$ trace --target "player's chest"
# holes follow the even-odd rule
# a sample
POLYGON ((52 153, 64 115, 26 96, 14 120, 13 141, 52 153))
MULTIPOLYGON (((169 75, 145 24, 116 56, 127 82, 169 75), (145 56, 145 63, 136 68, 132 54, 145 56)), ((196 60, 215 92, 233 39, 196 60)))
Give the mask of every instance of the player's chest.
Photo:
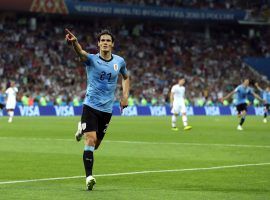
POLYGON ((175 93, 178 94, 183 94, 184 93, 184 89, 182 87, 178 87, 175 89, 175 93))
POLYGON ((114 81, 112 82, 116 81, 119 73, 120 69, 119 63, 111 61, 112 62, 107 62, 100 60, 99 60, 95 62, 94 63, 93 69, 92 69, 94 73, 91 73, 97 78, 101 81, 103 81, 108 80, 109 82, 114 81))

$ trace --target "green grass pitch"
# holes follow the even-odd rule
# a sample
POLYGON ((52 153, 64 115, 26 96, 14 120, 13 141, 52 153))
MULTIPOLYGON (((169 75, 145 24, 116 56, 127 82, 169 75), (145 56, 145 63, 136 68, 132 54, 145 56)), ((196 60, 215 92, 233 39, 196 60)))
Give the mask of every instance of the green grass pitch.
POLYGON ((242 132, 235 130, 239 120, 236 116, 215 117, 193 116, 189 118, 189 122, 194 128, 190 131, 183 132, 181 118, 178 118, 178 124, 181 129, 177 132, 170 130, 170 117, 113 117, 104 140, 99 149, 95 153, 94 173, 96 177, 97 183, 93 191, 85 191, 85 185, 84 170, 82 160, 83 142, 78 143, 73 139, 79 117, 15 117, 12 124, 8 124, 6 116, 0 118, 0 200, 15 199, 25 200, 36 199, 64 200, 71 199, 99 199, 117 200, 144 199, 148 200, 153 199, 172 200, 177 199, 190 200, 208 200, 234 199, 253 200, 258 199, 263 200, 270 199, 270 123, 264 124, 261 117, 248 116, 242 132), (51 178, 60 178, 55 181, 51 178))

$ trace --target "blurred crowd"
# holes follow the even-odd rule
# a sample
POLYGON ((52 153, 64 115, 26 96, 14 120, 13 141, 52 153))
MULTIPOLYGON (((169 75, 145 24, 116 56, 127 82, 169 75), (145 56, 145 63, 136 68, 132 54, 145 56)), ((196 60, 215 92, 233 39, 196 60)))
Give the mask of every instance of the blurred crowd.
MULTIPOLYGON (((112 27, 112 32, 116 35, 115 48, 115 53, 125 58, 131 79, 130 105, 138 104, 143 105, 163 105, 169 102, 169 94, 171 86, 176 83, 178 78, 183 75, 187 78, 186 88, 187 104, 198 105, 214 105, 219 104, 219 99, 241 82, 244 77, 251 77, 262 84, 267 84, 267 78, 259 74, 243 63, 242 58, 246 56, 259 56, 270 57, 270 33, 269 29, 256 30, 254 35, 250 37, 247 32, 235 29, 227 26, 215 27, 206 34, 204 30, 193 30, 193 27, 153 23, 137 21, 124 21, 120 19, 105 19, 99 20, 91 19, 91 21, 57 18, 57 20, 46 17, 35 18, 26 16, 0 15, 0 36, 3 40, 0 44, 0 79, 2 88, 6 88, 10 80, 15 80, 19 89, 18 100, 25 105, 39 104, 44 105, 80 105, 84 97, 86 86, 86 76, 83 65, 79 63, 72 49, 68 47, 64 39, 65 35, 64 30, 67 27, 74 32, 83 48, 90 53, 97 53, 95 34, 103 27, 112 27)), ((117 103, 122 93, 118 88, 115 99, 117 103)))

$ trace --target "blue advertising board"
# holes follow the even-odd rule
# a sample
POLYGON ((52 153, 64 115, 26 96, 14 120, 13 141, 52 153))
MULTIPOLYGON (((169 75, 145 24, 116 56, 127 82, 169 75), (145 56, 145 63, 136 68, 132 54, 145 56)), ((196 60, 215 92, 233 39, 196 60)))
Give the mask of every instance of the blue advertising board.
MULTIPOLYGON (((24 106, 20 105, 15 107, 15 116, 77 116, 81 115, 82 111, 82 106, 75 107, 73 106, 24 106)), ((124 109, 122 113, 120 113, 120 108, 117 106, 113 106, 113 115, 118 116, 122 115, 123 116, 167 116, 171 115, 171 110, 169 106, 131 106, 124 109)), ((195 106, 187 107, 187 115, 191 116, 194 115, 221 116, 220 115, 224 116, 229 115, 237 115, 237 111, 236 111, 235 107, 225 106, 198 107, 195 106)), ((264 107, 257 107, 250 106, 248 109, 248 115, 263 115, 264 111, 264 107)), ((7 114, 5 109, 3 113, 5 117, 7 114)))

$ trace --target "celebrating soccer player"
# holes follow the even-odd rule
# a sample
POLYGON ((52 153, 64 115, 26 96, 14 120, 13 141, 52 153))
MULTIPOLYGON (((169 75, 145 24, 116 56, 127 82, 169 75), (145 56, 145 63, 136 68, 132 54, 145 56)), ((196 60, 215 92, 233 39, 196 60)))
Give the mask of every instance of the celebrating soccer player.
POLYGON ((88 190, 92 190, 96 182, 95 178, 92 176, 92 172, 94 160, 94 152, 99 146, 105 134, 110 122, 114 100, 114 95, 117 85, 118 75, 122 74, 122 80, 123 96, 120 102, 121 109, 125 108, 128 104, 129 86, 129 78, 126 66, 125 60, 121 57, 112 53, 115 38, 109 30, 102 30, 97 36, 97 40, 99 49, 99 53, 95 54, 90 54, 83 50, 77 39, 73 33, 66 29, 66 40, 73 48, 76 53, 79 57, 81 62, 83 62, 86 68, 87 78, 87 87, 86 94, 83 105, 83 110, 81 120, 78 125, 78 129, 75 135, 77 141, 80 141, 83 135, 85 136, 85 145, 83 155, 83 159, 86 175, 86 186, 88 190))

